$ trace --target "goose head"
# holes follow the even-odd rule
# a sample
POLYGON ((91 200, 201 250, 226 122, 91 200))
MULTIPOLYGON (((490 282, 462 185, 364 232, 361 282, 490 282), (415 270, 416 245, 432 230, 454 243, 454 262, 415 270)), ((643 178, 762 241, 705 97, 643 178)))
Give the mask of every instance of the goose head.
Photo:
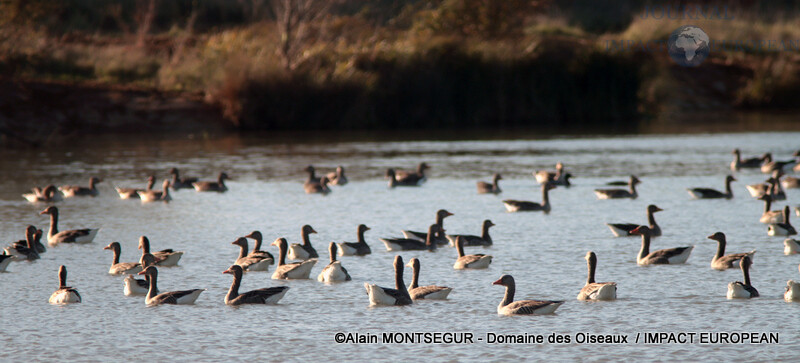
POLYGON ((713 240, 720 242, 725 242, 726 238, 725 234, 722 232, 717 232, 713 234, 708 236, 707 238, 713 240))
POLYGON ((663 211, 664 210, 660 208, 655 205, 651 204, 652 205, 649 205, 647 209, 649 213, 653 213, 661 211, 663 211))
POLYGON ((500 285, 508 287, 509 286, 514 286, 515 284, 514 279, 511 275, 507 275, 507 274, 502 276, 497 280, 492 283, 494 285, 500 285))

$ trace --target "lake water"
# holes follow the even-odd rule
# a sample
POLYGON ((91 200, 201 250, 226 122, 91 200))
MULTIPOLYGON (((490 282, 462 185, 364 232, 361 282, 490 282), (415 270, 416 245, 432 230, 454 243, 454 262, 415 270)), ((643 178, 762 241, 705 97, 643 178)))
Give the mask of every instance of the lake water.
MULTIPOLYGON (((779 159, 787 159, 799 146, 799 132, 784 132, 510 140, 375 142, 338 140, 258 139, 239 136, 210 139, 100 137, 79 145, 61 144, 45 149, 1 151, 0 174, 0 236, 6 241, 21 239, 28 223, 47 229, 48 219, 37 214, 46 206, 26 203, 19 195, 37 184, 86 184, 92 174, 103 178, 100 197, 59 201, 61 229, 103 227, 93 244, 50 247, 38 262, 14 262, 0 277, 0 315, 3 321, 0 361, 100 361, 141 359, 202 361, 291 360, 396 360, 400 357, 423 357, 430 360, 509 361, 531 358, 601 360, 700 360, 714 354, 715 359, 797 360, 800 304, 783 302, 782 295, 787 279, 799 279, 800 256, 783 256, 783 238, 769 237, 759 220, 763 203, 750 197, 743 186, 767 179, 758 171, 737 172, 733 200, 690 200, 686 187, 722 188, 735 146, 748 156, 770 151, 779 159), (221 273, 236 259, 238 248, 229 244, 237 237, 259 229, 264 235, 267 249, 278 255, 268 244, 278 236, 299 243, 301 226, 311 224, 319 233, 310 237, 322 257, 311 273, 314 279, 326 263, 329 241, 356 241, 355 230, 361 222, 373 228, 365 234, 374 254, 341 259, 354 281, 333 285, 309 281, 274 281, 270 273, 246 273, 241 291, 283 284, 292 287, 278 306, 228 307, 222 302, 232 278, 221 273), (393 287, 392 254, 377 238, 399 236, 401 229, 425 230, 440 207, 455 213, 444 222, 448 233, 479 234, 482 220, 492 219, 494 247, 467 249, 467 253, 490 253, 495 259, 488 270, 453 271, 456 249, 445 247, 434 253, 414 251, 400 253, 406 261, 417 256, 422 264, 421 283, 454 287, 448 301, 423 301, 407 307, 369 307, 364 282, 393 287), (111 241, 122 242, 122 261, 138 261, 137 239, 147 234, 154 249, 172 248, 186 252, 177 268, 160 268, 159 287, 164 291, 206 287, 195 306, 145 306, 143 297, 124 297, 122 278, 106 274, 113 256, 102 248, 111 241), (469 332, 484 340, 488 334, 567 334, 571 344, 440 344, 335 344, 336 332, 379 334, 386 332, 469 332), (137 201, 119 200, 112 186, 142 186, 147 175, 155 172, 160 182, 174 165, 185 175, 212 179, 223 169, 232 177, 227 194, 177 191, 171 203, 142 205, 137 201), (655 215, 665 234, 654 241, 652 249, 695 245, 686 265, 641 267, 635 265, 640 238, 614 238, 604 222, 645 222, 645 207, 652 202, 665 210, 655 215), (725 298, 727 283, 742 279, 740 270, 714 271, 709 265, 717 244, 705 237, 717 231, 727 233, 729 253, 758 249, 750 275, 762 297, 748 301, 730 301, 725 298), (776 345, 724 344, 634 344, 638 332, 777 332, 781 342, 776 345), (574 186, 551 191, 552 213, 506 213, 501 199, 541 200, 530 171, 551 167, 560 160, 574 176, 574 186), (495 310, 505 291, 490 284, 503 274, 512 274, 517 280, 517 299, 567 300, 552 316, 499 317, 495 310), (618 301, 590 303, 575 300, 586 278, 585 253, 592 249, 599 257, 597 280, 618 282, 618 301), (351 183, 325 196, 303 194, 304 167, 310 163, 325 172, 344 164, 351 183), (386 167, 412 168, 422 160, 432 166, 424 187, 388 189, 382 177, 386 167), (632 173, 642 179, 637 200, 597 200, 591 190, 610 180, 624 180, 632 173), (68 283, 80 291, 84 303, 52 307, 46 301, 57 286, 57 268, 62 263, 69 269, 68 283), (626 335, 629 343, 616 345, 581 344, 574 341, 579 333, 626 335), (503 173, 501 196, 476 194, 475 181, 488 180, 494 171, 503 173)), ((788 190, 790 205, 800 204, 800 190, 788 190)), ((411 272, 406 268, 405 281, 410 284, 411 272)))

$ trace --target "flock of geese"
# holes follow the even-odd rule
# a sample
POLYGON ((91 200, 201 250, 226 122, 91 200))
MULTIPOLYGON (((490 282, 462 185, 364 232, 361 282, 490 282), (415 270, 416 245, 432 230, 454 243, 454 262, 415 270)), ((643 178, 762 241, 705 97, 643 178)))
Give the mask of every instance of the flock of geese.
MULTIPOLYGON (((285 238, 278 238, 269 245, 277 248, 277 259, 270 252, 261 250, 263 236, 259 230, 238 238, 230 244, 240 247, 238 257, 224 273, 232 275, 233 280, 224 302, 229 305, 252 304, 275 304, 287 293, 289 286, 268 287, 241 293, 239 287, 246 272, 268 271, 271 265, 276 265, 271 277, 279 280, 308 279, 319 256, 308 235, 318 233, 309 224, 302 227, 302 243, 288 244, 285 238), (254 241, 253 250, 249 249, 249 239, 254 241)), ((147 236, 140 236, 138 248, 143 252, 138 262, 120 262, 121 247, 119 242, 112 242, 103 248, 113 253, 109 274, 123 276, 123 293, 128 296, 144 296, 146 305, 193 304, 205 289, 160 292, 158 288, 158 268, 176 267, 184 252, 168 249, 152 251, 147 236)), ((784 189, 800 187, 797 177, 784 177, 786 173, 800 171, 800 151, 789 161, 775 161, 770 154, 743 160, 737 148, 730 168, 734 171, 755 167, 772 176, 762 184, 748 185, 747 189, 753 197, 764 201, 766 207, 759 221, 768 225, 769 236, 790 236, 797 233, 790 221, 790 206, 774 212, 770 209, 773 202, 787 199, 784 189)), ((434 223, 425 231, 402 230, 403 238, 380 238, 387 251, 434 251, 443 246, 454 246, 457 253, 453 269, 486 269, 494 257, 484 254, 466 254, 464 248, 494 245, 488 230, 494 225, 490 219, 483 221, 481 235, 452 235, 444 233, 444 219, 454 214, 443 209, 437 211, 434 223)), ((368 283, 364 284, 371 305, 410 305, 416 300, 447 299, 452 287, 419 284, 421 265, 419 258, 413 258, 406 264, 398 254, 394 259, 395 286, 390 288, 368 283), (404 281, 404 267, 412 268, 413 280, 407 287, 404 281)), ((647 225, 632 223, 606 223, 616 237, 641 236, 642 244, 636 260, 638 265, 677 264, 685 263, 694 248, 690 246, 650 251, 651 239, 661 236, 662 232, 653 215, 663 209, 651 204, 646 209, 647 225)), ((149 176, 145 189, 115 187, 121 199, 139 199, 143 203, 171 200, 170 189, 192 188, 199 192, 226 192, 227 173, 220 173, 216 181, 200 181, 196 178, 181 178, 177 168, 171 168, 169 179, 164 179, 161 190, 153 190, 155 176, 149 176)), ((710 263, 713 269, 722 270, 739 267, 744 280, 728 284, 727 298, 752 298, 760 295, 751 283, 749 271, 756 250, 726 255, 726 235, 719 231, 707 237, 717 242, 718 248, 710 263)), ((328 248, 330 261, 317 276, 319 282, 332 283, 351 281, 351 276, 336 256, 365 256, 373 253, 363 234, 371 228, 362 224, 357 227, 357 242, 329 243, 328 248)), ((561 186, 569 188, 571 176, 559 162, 554 171, 537 171, 532 174, 541 186, 542 197, 540 202, 507 199, 502 202, 509 212, 538 211, 548 214, 551 210, 548 191, 561 186)), ((504 315, 552 314, 565 301, 555 300, 514 300, 515 282, 511 275, 503 275, 492 284, 504 286, 505 294, 496 311, 504 315)), ((0 273, 13 261, 34 261, 47 250, 42 242, 43 230, 27 225, 24 239, 10 244, 0 256, 0 273)), ((36 188, 22 197, 33 203, 55 203, 67 198, 99 195, 96 185, 103 180, 92 176, 88 186, 69 186, 36 188)), ((39 213, 50 217, 47 244, 51 248, 63 243, 91 243, 100 229, 81 229, 58 231, 59 209, 51 204, 39 213)), ((577 296, 578 300, 616 300, 617 283, 595 281, 598 257, 590 250, 585 256, 588 270, 587 280, 577 296)), ((303 186, 307 194, 330 194, 332 185, 344 186, 348 183, 343 166, 318 178, 314 166, 305 169, 309 175, 303 186)), ((424 161, 413 171, 388 169, 385 174, 390 188, 420 186, 427 180, 425 172, 429 167, 424 161)), ((608 182, 611 187, 593 190, 598 199, 638 198, 636 187, 641 181, 632 174, 628 180, 608 182)), ((62 264, 59 269, 59 286, 48 301, 53 304, 80 303, 82 298, 76 289, 67 285, 67 269, 62 264)), ((692 188, 687 190, 693 198, 704 199, 733 198, 731 183, 737 181, 731 174, 725 178, 725 192, 709 188, 692 188)), ((477 182, 478 194, 500 194, 500 173, 493 175, 492 182, 477 182)), ((800 301, 800 283, 789 280, 784 295, 786 301, 800 301)), ((784 254, 800 254, 800 243, 788 237, 784 242, 784 254)))

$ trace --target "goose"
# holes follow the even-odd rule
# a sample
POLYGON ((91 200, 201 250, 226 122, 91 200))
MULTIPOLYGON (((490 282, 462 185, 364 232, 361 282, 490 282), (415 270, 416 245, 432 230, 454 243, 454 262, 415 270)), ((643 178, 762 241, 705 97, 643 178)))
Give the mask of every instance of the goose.
POLYGON ((771 196, 766 194, 757 199, 759 199, 764 201, 765 208, 759 221, 764 224, 779 223, 784 223, 783 214, 783 210, 779 210, 771 211, 770 209, 772 200, 773 200, 771 196))
POLYGON ((304 185, 313 184, 318 184, 321 182, 321 178, 316 177, 315 172, 315 168, 311 165, 310 165, 305 169, 304 170, 309 173, 309 176, 304 183, 304 185))
POLYGON ((301 262, 285 263, 287 251, 287 243, 285 238, 277 238, 271 245, 279 247, 279 262, 272 276, 272 279, 308 279, 312 268, 316 264, 317 260, 315 257, 301 262))
POLYGON ((169 193, 170 181, 165 179, 162 184, 162 191, 152 190, 138 191, 137 193, 142 203, 145 203, 157 201, 169 202, 172 199, 169 193))
POLYGON ((744 298, 749 298, 758 297, 759 295, 758 291, 752 286, 749 273, 749 268, 752 264, 750 257, 746 256, 741 259, 740 265, 743 275, 744 282, 736 281, 728 284, 727 299, 744 298))
POLYGON ((732 153, 736 156, 730 165, 732 171, 737 171, 743 168, 760 168, 765 159, 766 154, 760 157, 755 157, 744 159, 741 158, 741 154, 740 149, 736 148, 732 153))
POLYGON ((39 253, 36 247, 36 228, 30 224, 26 229, 25 233, 26 237, 24 244, 18 241, 5 248, 3 253, 7 255, 12 255, 16 256, 16 260, 26 260, 31 261, 39 259, 40 257, 39 253))
MULTIPOLYGON (((416 239, 423 242, 427 241, 427 233, 423 232, 408 230, 402 230, 401 232, 405 238, 412 239, 416 239)), ((455 215, 446 210, 441 209, 436 212, 435 223, 444 229, 443 223, 444 219, 450 216, 455 215)), ((434 237, 434 242, 438 245, 443 245, 448 243, 446 236, 442 233, 438 232, 434 237)))
POLYGON ((548 215, 551 210, 551 206, 549 200, 548 191, 557 188, 552 184, 546 183, 541 185, 542 195, 542 203, 530 202, 531 201, 508 200, 502 200, 508 212, 531 211, 542 211, 548 215))
POLYGON ((371 229, 364 224, 360 224, 357 229, 358 242, 343 242, 338 244, 338 252, 340 256, 363 256, 371 253, 371 249, 364 239, 364 234, 367 230, 371 229))
POLYGON ((788 238, 784 240, 784 254, 787 255, 797 254, 800 253, 800 241, 794 239, 788 238))
POLYGON ((338 166, 335 172, 332 172, 326 175, 330 185, 337 185, 342 186, 347 184, 348 180, 345 175, 345 171, 343 166, 338 166))
POLYGON ((303 244, 294 243, 289 246, 288 254, 288 258, 292 260, 307 260, 311 258, 317 258, 319 257, 317 252, 311 244, 310 241, 309 234, 316 234, 317 232, 309 225, 304 225, 301 230, 303 244))
POLYGON ((762 172, 768 174, 773 172, 777 170, 791 170, 798 165, 798 159, 800 159, 800 151, 798 151, 793 154, 794 159, 783 161, 777 161, 772 159, 771 154, 767 154, 770 158, 765 159, 763 163, 760 168, 762 172))
POLYGON ((491 236, 489 234, 489 228, 496 225, 491 222, 491 220, 487 219, 483 221, 482 228, 482 233, 480 236, 474 235, 447 235, 447 238, 452 246, 455 246, 456 240, 458 237, 462 237, 464 240, 464 246, 490 246, 493 244, 491 236))
POLYGON ((328 186, 329 181, 327 177, 323 176, 318 183, 312 183, 304 184, 304 190, 306 194, 321 194, 326 195, 331 192, 330 188, 328 186))
POLYGON ((248 243, 246 237, 240 237, 231 243, 231 244, 240 246, 240 252, 238 257, 234 264, 240 266, 247 271, 268 271, 268 267, 272 264, 273 260, 261 255, 248 255, 248 243))
MULTIPOLYGON (((395 177, 395 170, 391 168, 388 168, 386 172, 384 178, 389 180, 388 185, 390 189, 395 187, 399 185, 396 180, 395 177)), ((418 186, 416 185, 407 185, 410 186, 418 186)))
POLYGON ((236 306, 244 304, 266 304, 273 305, 283 298, 289 288, 288 286, 278 286, 258 289, 239 294, 239 290, 243 274, 242 266, 237 265, 233 265, 221 273, 225 274, 229 274, 233 275, 233 281, 229 290, 225 297, 224 301, 226 305, 231 305, 236 306))
POLYGON ((800 178, 794 177, 785 177, 781 183, 781 185, 786 189, 793 189, 800 188, 800 178))
POLYGON ((253 250, 249 254, 249 256, 260 256, 270 260, 270 265, 274 264, 274 256, 270 252, 261 250, 261 246, 263 241, 263 237, 260 231, 256 230, 245 236, 245 238, 249 238, 254 240, 254 246, 253 250))
POLYGON ((756 249, 749 252, 724 255, 726 244, 726 237, 724 233, 720 232, 715 233, 706 238, 717 241, 718 246, 717 251, 711 262, 711 268, 718 270, 725 270, 734 267, 739 264, 742 258, 748 256, 752 262, 753 256, 756 252, 756 249))
POLYGON ((134 274, 142 271, 141 263, 128 262, 120 263, 121 246, 119 242, 112 242, 102 249, 107 250, 111 250, 113 254, 113 261, 111 266, 109 270, 109 274, 115 275, 128 274, 134 274))
POLYGON ((14 255, 10 255, 3 253, 5 254, 0 255, 0 272, 6 272, 6 270, 8 266, 11 262, 16 260, 16 256, 14 255))
POLYGON ((689 257, 694 247, 694 246, 665 249, 655 251, 651 253, 649 252, 651 235, 648 226, 639 226, 631 232, 642 236, 642 245, 639 253, 637 257, 637 264, 640 265, 663 264, 678 264, 685 263, 689 257))
POLYGON ((541 301, 535 300, 524 300, 514 301, 515 289, 515 283, 514 278, 510 275, 503 275, 492 284, 505 286, 505 294, 503 299, 497 309, 498 314, 510 316, 515 315, 544 315, 554 313, 557 308, 565 302, 563 301, 557 301, 545 300, 541 301))
POLYGON ((63 199, 61 194, 54 185, 50 184, 43 189, 38 188, 33 188, 31 193, 22 194, 22 197, 32 203, 43 202, 55 202, 60 201, 63 199))
POLYGON ((416 239, 404 238, 379 238, 385 244, 387 251, 414 250, 428 250, 434 253, 438 245, 434 241, 434 237, 438 231, 442 231, 438 233, 443 233, 443 230, 439 224, 432 224, 429 229, 425 243, 416 239))
POLYGON ((174 304, 175 305, 189 305, 194 303, 202 292, 207 289, 195 289, 158 293, 157 282, 158 271, 156 266, 150 266, 137 274, 146 276, 149 282, 149 288, 144 302, 148 305, 174 304))
POLYGON ((224 172, 220 172, 218 176, 217 182, 211 181, 198 181, 191 184, 197 192, 224 192, 228 190, 223 180, 230 179, 228 175, 224 172))
POLYGON ((636 185, 642 182, 634 175, 631 175, 628 184, 629 190, 621 189, 595 189, 594 192, 598 199, 617 199, 626 198, 635 199, 639 196, 636 190, 636 185))
POLYGON ((150 243, 149 239, 145 236, 140 236, 138 248, 142 250, 143 256, 147 254, 151 254, 155 257, 156 261, 156 265, 163 267, 171 267, 176 266, 184 253, 183 251, 175 251, 172 249, 166 249, 158 251, 150 252, 150 243))
POLYGON ((341 266, 341 262, 336 260, 337 248, 336 243, 332 242, 329 245, 330 261, 332 262, 325 266, 318 276, 317 280, 321 282, 328 283, 350 281, 351 277, 345 268, 341 266))
POLYGON ((102 182, 102 179, 95 177, 91 177, 89 181, 89 188, 85 187, 76 185, 65 185, 58 188, 63 194, 67 198, 79 196, 96 196, 100 193, 96 188, 96 184, 102 182))
POLYGON ((492 261, 492 255, 478 254, 465 255, 463 250, 464 244, 464 238, 459 236, 456 240, 456 246, 458 257, 454 265, 454 269, 479 269, 488 268, 492 261))
POLYGON ((597 263, 597 258, 595 253, 591 251, 588 251, 585 257, 588 268, 588 275, 586 283, 579 293, 577 297, 578 300, 615 300, 617 287, 616 282, 595 282, 595 275, 597 263))
POLYGON ((773 186, 776 184, 776 180, 773 178, 766 179, 766 183, 752 184, 745 186, 751 196, 757 199, 765 195, 770 194, 771 196, 773 190, 773 186))
POLYGON ((174 190, 185 189, 189 189, 193 188, 193 183, 197 182, 199 179, 195 177, 181 178, 179 174, 179 170, 174 167, 170 169, 170 175, 172 176, 171 185, 174 190))
POLYGON ((543 184, 549 182, 554 184, 563 183, 566 175, 564 172, 564 165, 559 161, 556 165, 556 172, 550 172, 546 170, 542 170, 534 171, 533 175, 538 184, 543 184))
MULTIPOLYGON (((629 223, 605 223, 616 237, 632 236, 634 235, 630 232, 640 225, 637 224, 629 223)), ((647 207, 646 211, 648 222, 652 237, 661 236, 662 232, 660 226, 656 222, 654 218, 654 213, 664 210, 652 204, 647 207)))
MULTIPOLYGON (((144 279, 136 279, 133 275, 129 274, 123 279, 124 287, 123 292, 125 296, 142 296, 147 294, 149 290, 149 283, 146 275, 144 279)), ((146 269, 147 267, 156 265, 156 259, 151 253, 146 253, 141 256, 140 262, 142 269, 146 269)), ((156 289, 156 294, 159 292, 156 289)))
POLYGON ((409 171, 399 170, 395 171, 394 176, 398 185, 405 186, 418 186, 424 183, 427 179, 425 175, 425 170, 430 168, 425 162, 421 162, 418 166, 415 172, 409 171))
POLYGON ((797 233, 796 229, 791 225, 790 220, 790 209, 788 205, 784 207, 783 214, 784 223, 777 223, 769 224, 767 234, 770 236, 785 236, 796 235, 797 233))
POLYGON ((398 255, 394 259, 393 263, 395 272, 395 289, 381 287, 374 284, 365 283, 364 286, 370 301, 370 306, 381 305, 397 306, 408 305, 414 303, 406 288, 403 278, 404 265, 402 257, 398 255))
MULTIPOLYGON (((796 301, 800 301, 800 283, 796 282, 793 280, 788 280, 787 285, 785 289, 784 297, 785 301, 789 302, 796 301)), ((800 265, 799 268, 800 270, 800 265)))
POLYGON ((66 285, 67 273, 67 268, 62 264, 59 268, 59 287, 56 291, 52 293, 49 299, 49 303, 57 305, 72 303, 80 303, 82 300, 78 291, 74 288, 66 285))
POLYGON ((48 243, 50 246, 54 246, 60 243, 91 243, 99 231, 99 229, 84 229, 68 230, 59 232, 57 226, 59 213, 58 208, 54 206, 51 206, 40 212, 40 215, 49 214, 50 216, 50 226, 48 234, 48 243))
POLYGON ((430 300, 445 300, 453 288, 433 285, 423 286, 419 286, 418 283, 420 270, 420 261, 416 258, 412 258, 407 265, 408 267, 412 268, 413 276, 412 281, 407 290, 412 300, 419 300, 423 299, 430 300))
POLYGON ((140 199, 138 192, 143 191, 150 191, 154 185, 155 177, 152 175, 148 177, 146 187, 145 189, 115 187, 115 189, 119 195, 120 199, 140 199))
POLYGON ((493 175, 492 183, 488 183, 483 181, 477 181, 477 188, 478 194, 498 194, 502 192, 499 186, 498 181, 502 179, 502 177, 498 172, 493 175))
POLYGON ((686 189, 692 197, 696 199, 720 199, 722 198, 729 199, 733 198, 733 194, 730 186, 731 182, 736 181, 736 180, 732 175, 728 175, 725 180, 726 192, 721 192, 717 190, 708 188, 698 188, 686 189))
POLYGON ((772 178, 773 182, 771 185, 771 188, 768 193, 772 196, 773 200, 786 200, 786 194, 783 188, 783 184, 780 180, 784 173, 780 172, 776 172, 774 177, 772 178))
POLYGON ((544 182, 548 182, 553 185, 560 186, 570 187, 571 185, 570 179, 572 178, 572 174, 568 173, 560 174, 562 175, 549 173, 546 178, 539 173, 547 173, 549 172, 543 171, 533 173, 540 185, 544 183, 544 182))

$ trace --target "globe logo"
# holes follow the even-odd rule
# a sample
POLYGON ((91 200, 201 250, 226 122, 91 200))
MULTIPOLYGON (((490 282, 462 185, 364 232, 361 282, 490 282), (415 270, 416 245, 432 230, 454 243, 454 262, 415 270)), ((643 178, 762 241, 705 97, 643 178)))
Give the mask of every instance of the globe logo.
POLYGON ((687 67, 695 67, 699 65, 708 57, 710 49, 709 44, 710 40, 707 34, 701 29, 695 26, 688 25, 677 28, 671 35, 668 40, 668 51, 670 56, 677 64, 687 67))

